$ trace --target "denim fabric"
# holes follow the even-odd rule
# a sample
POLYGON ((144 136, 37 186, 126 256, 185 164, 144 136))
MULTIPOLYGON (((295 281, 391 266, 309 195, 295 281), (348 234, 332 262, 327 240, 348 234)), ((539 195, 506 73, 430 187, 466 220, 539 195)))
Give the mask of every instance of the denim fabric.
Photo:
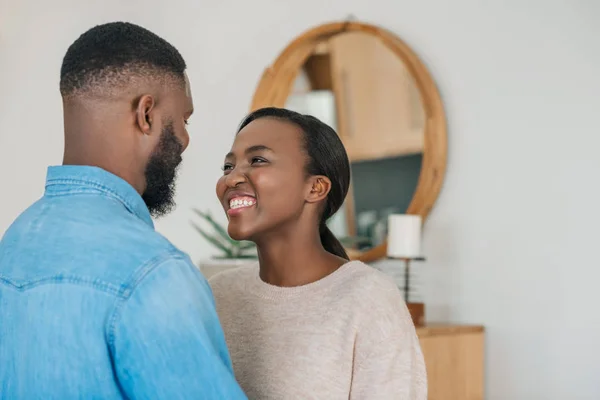
POLYGON ((79 166, 49 167, 44 196, 20 215, 4 235, 0 244, 0 399, 40 399, 246 399, 234 378, 230 358, 216 312, 212 293, 205 279, 188 258, 154 230, 152 219, 140 195, 127 182, 99 168, 79 166))

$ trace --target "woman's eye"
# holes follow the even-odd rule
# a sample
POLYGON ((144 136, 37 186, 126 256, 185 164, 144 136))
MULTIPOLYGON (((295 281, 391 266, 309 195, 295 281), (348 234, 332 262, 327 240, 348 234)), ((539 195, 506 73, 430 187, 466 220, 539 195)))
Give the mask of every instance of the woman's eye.
POLYGON ((222 168, 223 171, 225 172, 229 171, 234 168, 233 167, 231 164, 224 164, 222 168))
POLYGON ((189 121, 188 120, 184 120, 184 123, 187 127, 189 125, 189 121))
POLYGON ((252 164, 258 164, 266 162, 267 161, 262 158, 258 157, 254 157, 253 159, 252 157, 252 164))

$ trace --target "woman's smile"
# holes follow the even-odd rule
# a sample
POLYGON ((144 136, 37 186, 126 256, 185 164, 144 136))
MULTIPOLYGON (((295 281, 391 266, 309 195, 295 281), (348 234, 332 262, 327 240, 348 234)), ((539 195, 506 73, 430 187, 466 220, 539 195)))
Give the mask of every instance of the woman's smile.
POLYGON ((229 208, 227 211, 228 216, 234 216, 239 214, 255 206, 256 204, 256 198, 246 195, 244 196, 238 196, 232 197, 229 201, 229 208))

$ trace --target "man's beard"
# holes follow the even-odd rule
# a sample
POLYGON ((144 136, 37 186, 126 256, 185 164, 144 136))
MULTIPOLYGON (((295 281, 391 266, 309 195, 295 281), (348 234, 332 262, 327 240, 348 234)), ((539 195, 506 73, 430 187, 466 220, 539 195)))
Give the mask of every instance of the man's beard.
POLYGON ((153 152, 149 160, 145 170, 145 176, 147 185, 142 197, 152 216, 157 217, 163 216, 167 214, 174 208, 175 182, 178 168, 182 160, 181 156, 183 147, 181 143, 176 137, 174 133, 173 122, 168 120, 163 127, 159 143, 153 152))

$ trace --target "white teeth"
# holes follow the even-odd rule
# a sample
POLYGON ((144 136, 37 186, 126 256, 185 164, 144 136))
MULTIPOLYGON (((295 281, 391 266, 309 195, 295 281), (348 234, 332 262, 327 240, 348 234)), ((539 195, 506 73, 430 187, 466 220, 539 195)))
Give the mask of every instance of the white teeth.
POLYGON ((254 205, 256 203, 254 199, 232 199, 229 204, 232 209, 247 207, 254 205))

